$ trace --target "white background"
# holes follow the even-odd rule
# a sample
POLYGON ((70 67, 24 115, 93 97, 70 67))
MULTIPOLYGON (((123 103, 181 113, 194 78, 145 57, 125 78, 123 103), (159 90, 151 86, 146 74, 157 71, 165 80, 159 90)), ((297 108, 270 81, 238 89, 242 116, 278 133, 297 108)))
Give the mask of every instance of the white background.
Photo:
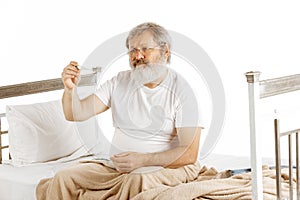
MULTIPOLYGON (((244 73, 251 70, 258 70, 262 72, 261 79, 299 73, 300 65, 299 55, 300 51, 300 4, 296 1, 261 1, 221 0, 201 1, 197 0, 173 1, 154 0, 150 1, 130 0, 125 1, 121 0, 100 1, 92 0, 85 1, 73 0, 53 0, 49 1, 27 0, 0 0, 0 20, 1 24, 0 33, 0 86, 5 85, 59 77, 64 66, 72 59, 82 63, 93 50, 105 41, 118 34, 128 31, 138 24, 148 21, 155 22, 170 30, 179 32, 197 43, 203 48, 213 61, 222 79, 226 96, 226 119, 221 138, 213 152, 218 153, 236 155, 249 155, 249 136, 247 86, 244 73)), ((264 156, 273 156, 273 148, 272 144, 273 134, 267 131, 263 138, 264 156)), ((277 103, 290 104, 283 100, 275 100, 270 103, 263 105, 273 111, 277 103)), ((16 103, 23 103, 28 100, 38 101, 37 97, 26 97, 25 100, 15 100, 16 103)), ((60 98, 60 91, 45 97, 48 98, 60 98)), ((0 100, 2 109, 7 100, 0 100)), ((295 109, 288 109, 283 111, 291 112, 295 109)), ((292 98, 297 101, 299 95, 292 98)))

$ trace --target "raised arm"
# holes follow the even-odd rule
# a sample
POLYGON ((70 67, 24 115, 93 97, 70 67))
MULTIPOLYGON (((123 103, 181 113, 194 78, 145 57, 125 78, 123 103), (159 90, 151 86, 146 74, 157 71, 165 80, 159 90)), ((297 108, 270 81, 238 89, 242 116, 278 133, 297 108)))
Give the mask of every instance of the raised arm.
POLYGON ((106 111, 108 108, 96 95, 92 94, 83 99, 80 99, 77 93, 77 86, 80 80, 80 70, 75 66, 78 66, 78 63, 72 60, 64 69, 62 73, 62 79, 64 86, 64 91, 62 99, 63 111, 66 119, 70 121, 82 121, 88 119, 93 116, 102 112, 106 111))

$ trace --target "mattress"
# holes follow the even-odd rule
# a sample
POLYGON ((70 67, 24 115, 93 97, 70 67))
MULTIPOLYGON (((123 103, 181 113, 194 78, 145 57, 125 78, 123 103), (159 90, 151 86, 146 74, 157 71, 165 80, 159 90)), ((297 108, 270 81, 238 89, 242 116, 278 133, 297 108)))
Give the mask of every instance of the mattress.
POLYGON ((71 161, 65 162, 61 161, 57 162, 57 161, 52 162, 35 164, 19 167, 15 167, 8 163, 2 164, 0 166, 0 200, 32 200, 36 199, 35 196, 35 188, 38 183, 40 179, 51 177, 53 177, 56 172, 60 170, 75 164, 82 160, 88 159, 92 159, 92 157, 87 157, 78 159, 71 161))
MULTIPOLYGON (((40 164, 34 164, 27 166, 19 167, 15 167, 9 164, 4 164, 0 165, 0 200, 35 200, 35 188, 38 183, 40 179, 44 178, 53 177, 56 172, 64 168, 68 167, 77 163, 82 160, 94 159, 90 156, 66 162, 60 161, 56 161, 40 164)), ((246 169, 250 168, 250 157, 243 157, 228 155, 215 154, 211 154, 204 159, 200 161, 201 165, 205 165, 208 167, 213 167, 219 171, 230 169, 233 170, 246 169)), ((274 158, 263 158, 263 164, 271 166, 274 166, 274 158)))
MULTIPOLYGON (((201 165, 204 165, 208 167, 213 167, 217 169, 219 171, 221 171, 229 169, 234 170, 251 168, 251 162, 250 157, 246 156, 222 155, 224 154, 214 154, 212 153, 207 157, 203 159, 200 161, 201 165)), ((266 165, 271 167, 276 165, 275 164, 275 159, 273 158, 267 157, 263 157, 262 160, 262 165, 266 165)), ((284 165, 288 162, 286 159, 282 159, 282 164, 284 165)))

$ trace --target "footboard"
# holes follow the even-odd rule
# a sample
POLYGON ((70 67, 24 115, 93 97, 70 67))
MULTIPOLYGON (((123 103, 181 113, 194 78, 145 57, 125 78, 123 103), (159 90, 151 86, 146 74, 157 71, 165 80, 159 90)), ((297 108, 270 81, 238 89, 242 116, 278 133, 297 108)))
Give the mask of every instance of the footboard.
MULTIPOLYGON (((246 76, 248 84, 249 104, 250 133, 251 157, 252 181, 252 193, 253 199, 263 199, 262 192, 263 185, 262 184, 262 170, 261 155, 259 142, 259 133, 257 107, 260 99, 282 94, 295 91, 300 90, 300 74, 264 80, 259 80, 260 72, 246 72, 246 76)), ((284 133, 279 133, 278 119, 275 119, 275 143, 276 153, 277 189, 277 199, 281 199, 280 188, 280 142, 279 140, 281 136, 288 135, 289 139, 289 147, 291 142, 290 138, 291 134, 296 133, 296 143, 298 143, 298 134, 298 130, 289 131, 284 133)), ((298 169, 299 163, 298 144, 296 146, 297 177, 297 194, 299 194, 299 176, 298 169)), ((290 199, 293 195, 292 189, 293 185, 290 185, 290 199)), ((289 158, 290 170, 291 172, 291 153, 289 153, 289 158)), ((291 152, 291 146, 288 151, 291 152)), ((291 178, 289 183, 292 183, 291 178)))
POLYGON ((293 155, 292 150, 292 146, 294 142, 296 149, 295 148, 296 171, 296 191, 297 199, 299 199, 300 197, 300 190, 299 179, 300 181, 299 172, 299 134, 300 129, 290 130, 291 131, 281 132, 280 130, 280 126, 279 122, 280 120, 276 118, 274 121, 275 144, 275 148, 276 168, 276 185, 277 199, 281 199, 282 198, 281 191, 281 144, 281 138, 286 138, 287 136, 288 142, 288 157, 289 163, 288 161, 289 175, 289 199, 293 199, 294 194, 293 189, 294 188, 293 181, 293 168, 292 157, 293 155), (295 138, 295 140, 292 139, 295 138))
MULTIPOLYGON (((17 97, 25 95, 34 94, 53 91, 58 90, 60 90, 64 88, 64 86, 61 80, 61 78, 57 78, 55 79, 51 79, 24 83, 5 86, 1 86, 0 89, 0 99, 15 97, 17 97)), ((97 84, 97 78, 99 74, 100 72, 101 74, 101 68, 97 67, 98 68, 93 68, 91 69, 92 73, 86 74, 81 76, 81 80, 80 81, 79 86, 89 86, 97 84)), ((3 119, 4 117, 5 119, 5 113, 0 113, 0 164, 2 163, 3 159, 3 150, 8 149, 9 149, 9 145, 4 145, 2 141, 4 137, 4 136, 8 134, 8 130, 3 130, 1 123, 3 119)))

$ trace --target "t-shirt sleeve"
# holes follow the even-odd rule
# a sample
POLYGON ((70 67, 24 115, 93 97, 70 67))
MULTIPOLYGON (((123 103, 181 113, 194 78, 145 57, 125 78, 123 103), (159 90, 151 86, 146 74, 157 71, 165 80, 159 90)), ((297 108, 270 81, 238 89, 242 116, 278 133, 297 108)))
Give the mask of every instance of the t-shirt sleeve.
POLYGON ((177 94, 177 99, 175 117, 175 126, 176 128, 183 127, 200 127, 204 128, 203 115, 202 111, 199 106, 195 95, 191 87, 186 83, 180 90, 177 94))
POLYGON ((94 93, 106 106, 111 107, 111 99, 114 89, 116 85, 116 77, 111 78, 113 79, 108 80, 99 86, 98 87, 95 91, 94 93))

